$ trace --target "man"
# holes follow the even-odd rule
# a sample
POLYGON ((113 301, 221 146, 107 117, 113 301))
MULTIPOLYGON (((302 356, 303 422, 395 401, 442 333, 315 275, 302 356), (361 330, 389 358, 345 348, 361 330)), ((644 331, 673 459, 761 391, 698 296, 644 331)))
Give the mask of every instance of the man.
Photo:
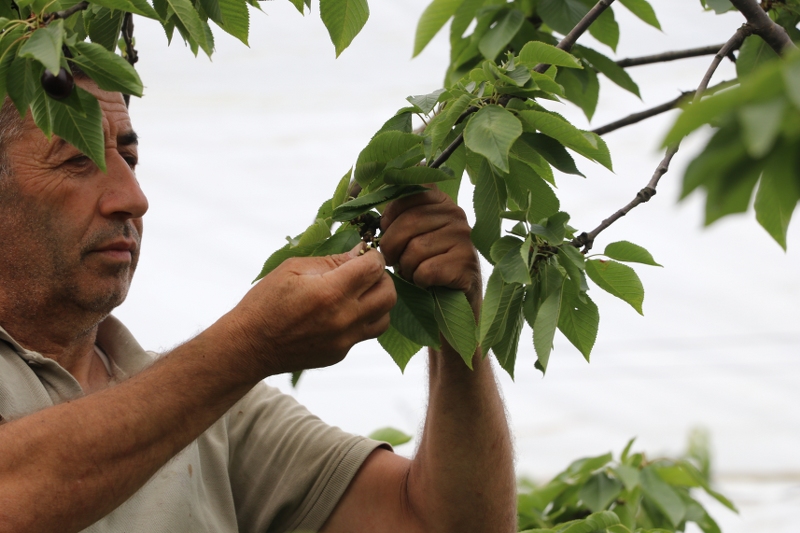
POLYGON ((480 270, 463 212, 435 190, 390 204, 383 218, 382 254, 355 250, 338 256, 289 260, 253 287, 236 307, 195 338, 153 362, 110 312, 124 300, 137 262, 147 201, 135 178, 138 145, 121 95, 100 90, 90 79, 77 80, 101 101, 107 169, 106 174, 75 148, 56 137, 50 143, 28 117, 21 123, 7 101, 0 117, 0 214, 0 417, 0 532, 196 532, 200 531, 447 532, 507 532, 515 530, 514 482, 509 432, 489 361, 476 354, 471 372, 448 345, 430 355, 430 394, 427 421, 415 459, 404 459, 374 442, 325 425, 288 397, 260 382, 269 375, 336 364, 356 342, 377 336, 389 326, 388 312, 397 298, 384 266, 392 264, 403 277, 423 287, 443 285, 465 291, 477 314, 481 296, 480 270))

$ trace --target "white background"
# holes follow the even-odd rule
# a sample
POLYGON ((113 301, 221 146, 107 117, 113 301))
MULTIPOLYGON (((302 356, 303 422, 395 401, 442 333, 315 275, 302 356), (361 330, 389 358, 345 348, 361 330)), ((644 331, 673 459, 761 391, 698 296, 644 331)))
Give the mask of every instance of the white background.
MULTIPOLYGON (((163 351, 193 336, 237 303, 269 254, 284 244, 284 236, 300 233, 375 131, 413 94, 425 94, 441 86, 448 53, 446 31, 412 61, 413 29, 428 0, 372 2, 370 21, 338 60, 316 10, 303 18, 286 0, 261 3, 266 15, 251 10, 250 49, 218 30, 214 59, 193 58, 178 36, 168 49, 161 27, 137 18, 138 68, 146 85, 145 98, 131 102, 134 125, 141 136, 139 178, 150 200, 141 264, 129 300, 116 312, 146 348, 163 351)), ((623 238, 645 246, 665 268, 637 267, 647 292, 642 318, 627 305, 595 288, 592 293, 603 318, 590 365, 560 336, 545 379, 535 370, 529 329, 523 332, 515 384, 504 374, 499 376, 514 431, 519 473, 544 481, 577 457, 621 450, 629 437, 638 436, 636 447, 652 455, 681 453, 691 427, 707 427, 712 437, 717 480, 743 511, 739 517, 713 504, 710 508, 726 532, 795 532, 791 518, 800 506, 800 425, 796 411, 800 394, 800 281, 798 269, 800 238, 792 226, 787 254, 757 225, 752 214, 730 217, 705 230, 702 226, 702 197, 676 203, 682 170, 706 138, 700 133, 686 142, 655 198, 603 233, 595 248, 623 238)), ((267 381, 293 394, 328 422, 361 434, 389 424, 413 434, 420 428, 425 406, 425 357, 414 358, 403 376, 375 341, 356 346, 346 361, 336 367, 307 373, 293 392, 285 375, 267 381)), ((575 226, 586 231, 629 201, 649 179, 661 157, 658 147, 675 113, 607 135, 616 174, 585 161, 578 162, 588 179, 558 175, 559 195, 575 226)), ((660 32, 633 18, 621 5, 614 8, 623 30, 617 58, 724 42, 743 21, 738 14, 702 13, 698 0, 654 0, 664 31, 660 32)), ((600 106, 591 125, 571 104, 552 106, 584 127, 593 127, 671 99, 699 84, 710 57, 629 70, 642 88, 643 102, 603 80, 600 106)), ((731 78, 734 68, 726 61, 714 81, 731 78)), ((461 203, 469 208, 471 189, 464 184, 461 203)), ((400 453, 412 454, 413 444, 399 448, 400 453)))

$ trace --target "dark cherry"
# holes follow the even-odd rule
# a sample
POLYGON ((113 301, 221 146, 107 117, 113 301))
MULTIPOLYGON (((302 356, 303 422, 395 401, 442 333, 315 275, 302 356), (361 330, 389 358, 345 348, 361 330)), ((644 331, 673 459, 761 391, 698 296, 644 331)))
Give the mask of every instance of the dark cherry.
POLYGON ((59 100, 69 97, 73 90, 74 86, 74 80, 72 75, 63 67, 59 70, 58 75, 53 75, 49 70, 45 69, 41 77, 41 83, 44 90, 50 97, 59 100))

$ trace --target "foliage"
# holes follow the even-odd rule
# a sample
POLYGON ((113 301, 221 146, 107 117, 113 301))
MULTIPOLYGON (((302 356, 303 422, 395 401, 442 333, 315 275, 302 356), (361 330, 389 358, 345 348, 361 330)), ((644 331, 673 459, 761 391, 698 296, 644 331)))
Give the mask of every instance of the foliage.
MULTIPOLYGON (((378 340, 401 368, 424 346, 439 347, 441 334, 470 365, 476 346, 493 353, 502 367, 513 377, 523 324, 531 326, 537 367, 545 373, 558 330, 589 360, 599 326, 599 309, 589 295, 590 287, 600 287, 643 314, 644 288, 631 263, 660 266, 643 247, 623 240, 609 244, 602 254, 587 255, 595 237, 574 228, 555 191, 558 173, 582 176, 575 157, 613 169, 611 156, 601 136, 578 128, 543 105, 550 101, 572 101, 590 120, 597 108, 601 76, 638 97, 640 88, 622 66, 601 51, 559 37, 585 29, 613 53, 621 36, 614 9, 627 9, 646 24, 660 29, 658 18, 647 0, 603 0, 597 4, 592 0, 433 0, 419 19, 413 53, 418 54, 449 21, 450 58, 442 88, 414 97, 379 129, 335 188, 332 197, 321 205, 310 226, 267 259, 259 278, 290 257, 324 255, 350 250, 360 239, 377 246, 379 213, 386 202, 436 186, 456 198, 465 174, 473 187, 475 221, 471 240, 492 268, 478 322, 462 294, 440 288, 424 291, 394 276, 399 302, 391 314, 391 328, 378 340), (413 116, 422 118, 426 127, 412 130, 413 116)), ((100 106, 91 94, 68 84, 53 88, 39 81, 78 67, 102 88, 140 97, 143 85, 132 65, 137 60, 129 22, 132 14, 159 21, 170 41, 176 30, 195 55, 201 50, 211 56, 215 44, 210 22, 247 44, 250 7, 260 9, 256 0, 33 0, 0 3, 0 96, 8 95, 22 116, 29 111, 45 135, 60 135, 105 168, 100 106)), ((800 59, 795 55, 782 59, 755 34, 742 45, 737 66, 740 85, 690 105, 665 140, 669 145, 706 123, 718 128, 704 151, 691 163, 684 180, 684 196, 699 188, 707 192, 706 222, 747 209, 756 186, 756 218, 782 246, 800 191, 797 144, 800 133, 800 59)), ((351 43, 370 16, 366 0, 320 0, 320 13, 338 55, 351 43)), ((770 17, 794 38, 800 38, 800 0, 765 1, 770 17)), ((701 0, 701 7, 723 13, 748 0, 701 0)), ((310 0, 289 0, 302 14, 311 7, 310 0)))
POLYGON ((709 456, 706 435, 702 432, 696 432, 691 436, 689 449, 685 457, 676 459, 660 458, 649 460, 644 453, 630 453, 634 440, 629 442, 617 460, 610 454, 576 460, 566 469, 543 486, 522 479, 518 497, 519 529, 528 533, 552 532, 567 533, 647 533, 684 531, 688 523, 694 523, 705 533, 719 533, 719 526, 692 494, 699 489, 736 513, 736 508, 728 499, 711 488, 709 456))

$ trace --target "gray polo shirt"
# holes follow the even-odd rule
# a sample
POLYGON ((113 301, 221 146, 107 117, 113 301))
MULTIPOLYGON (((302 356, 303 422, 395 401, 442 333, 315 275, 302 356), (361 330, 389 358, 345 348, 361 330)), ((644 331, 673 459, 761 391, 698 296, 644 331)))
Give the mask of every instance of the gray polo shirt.
MULTIPOLYGON (((291 397, 261 382, 197 439, 179 453, 155 474, 143 487, 117 509, 84 531, 90 533, 197 533, 317 531, 324 523, 364 460, 380 443, 346 433, 319 420, 291 397)), ((56 362, 20 346, 0 326, 0 417, 8 421, 84 395, 79 383, 56 362)), ((115 379, 120 382, 152 364, 155 355, 144 351, 126 328, 115 317, 108 317, 100 326, 96 343, 108 355, 115 379)))

